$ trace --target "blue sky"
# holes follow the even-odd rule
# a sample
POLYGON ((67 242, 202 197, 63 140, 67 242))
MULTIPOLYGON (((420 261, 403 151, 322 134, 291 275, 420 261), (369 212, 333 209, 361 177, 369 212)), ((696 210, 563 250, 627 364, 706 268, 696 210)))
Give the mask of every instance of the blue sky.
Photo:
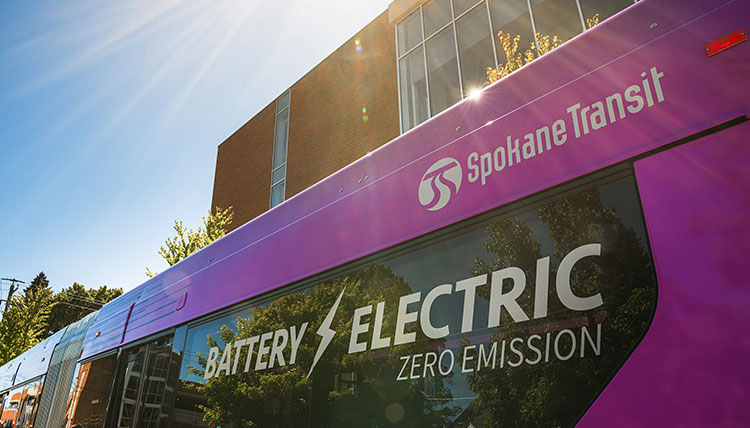
MULTIPOLYGON (((90 288, 105 285, 129 289, 145 281, 145 266, 159 272, 167 267, 156 251, 171 233, 174 219, 182 219, 190 227, 198 226, 210 207, 217 146, 268 103, 388 7, 388 0, 272 1, 247 0, 75 1, 43 1, 5 1, 0 4, 0 277, 13 277, 29 282, 40 270, 46 273, 56 291, 77 281, 90 288)), ((0 293, 4 298, 9 283, 3 281, 0 293)))

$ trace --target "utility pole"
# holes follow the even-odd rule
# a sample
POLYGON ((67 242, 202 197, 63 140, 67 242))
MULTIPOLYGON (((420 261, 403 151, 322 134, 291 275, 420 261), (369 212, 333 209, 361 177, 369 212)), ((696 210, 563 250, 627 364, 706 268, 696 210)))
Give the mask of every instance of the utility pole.
POLYGON ((6 300, 0 299, 0 303, 1 302, 5 301, 5 307, 3 313, 4 315, 8 311, 12 295, 17 291, 18 287, 16 284, 25 284, 25 282, 12 278, 1 278, 2 281, 11 281, 10 287, 7 298, 6 300))

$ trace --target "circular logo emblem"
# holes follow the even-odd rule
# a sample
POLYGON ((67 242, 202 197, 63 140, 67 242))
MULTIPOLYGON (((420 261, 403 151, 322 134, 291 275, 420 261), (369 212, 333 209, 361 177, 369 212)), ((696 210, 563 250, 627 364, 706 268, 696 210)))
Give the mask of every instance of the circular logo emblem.
POLYGON ((432 165, 426 172, 422 178, 419 187, 418 195, 420 203, 427 209, 431 211, 437 211, 444 207, 449 201, 452 195, 457 194, 461 185, 462 177, 462 171, 459 162, 452 158, 443 158, 432 165))

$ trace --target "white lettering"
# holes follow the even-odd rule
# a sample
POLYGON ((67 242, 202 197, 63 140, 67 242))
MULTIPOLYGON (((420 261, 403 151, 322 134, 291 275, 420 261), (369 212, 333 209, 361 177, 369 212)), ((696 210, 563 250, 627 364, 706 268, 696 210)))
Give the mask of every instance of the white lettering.
POLYGON ((370 314, 372 309, 372 305, 362 307, 355 309, 353 319, 348 353, 351 354, 365 351, 367 348, 367 342, 358 342, 358 336, 367 332, 369 328, 369 323, 362 323, 361 320, 362 317, 370 314))
POLYGON ((308 323, 307 321, 301 325, 299 334, 297 335, 295 326, 290 327, 291 345, 292 348, 290 357, 289 364, 294 364, 296 360, 296 355, 307 327, 308 323))
POLYGON ((560 300, 567 308, 578 311, 583 311, 590 310, 602 305, 603 301, 600 293, 587 297, 579 297, 573 294, 570 283, 571 272, 574 264, 583 258, 589 256, 599 256, 601 252, 601 244, 588 244, 578 247, 565 256, 560 264, 556 277, 556 287, 558 296, 560 300))
POLYGON ((210 347, 209 354, 207 358, 206 369, 204 375, 204 379, 209 379, 215 375, 217 366, 216 365, 216 360, 218 356, 219 348, 217 347, 210 347))
POLYGON ((225 372, 225 375, 230 375, 231 366, 232 343, 227 343, 223 352, 221 361, 218 367, 217 376, 223 371, 225 372))
POLYGON ((248 339, 247 338, 248 352, 246 359, 245 367, 244 368, 244 372, 248 372, 250 368, 251 361, 254 348, 256 343, 258 343, 260 336, 256 335, 248 339))
POLYGON ((462 325, 461 332, 464 333, 469 332, 473 330, 473 325, 474 307, 476 292, 476 288, 487 283, 488 274, 486 274, 459 281, 456 284, 456 292, 464 291, 464 301, 462 319, 462 325))
POLYGON ((556 355, 559 360, 563 361, 567 360, 572 357, 575 352, 576 342, 574 333, 568 329, 564 329, 559 332, 555 338, 554 345, 554 350, 556 355), (571 340, 571 345, 570 350, 568 354, 564 356, 560 354, 559 345, 559 339, 565 334, 569 336, 571 340))
POLYGON ((376 312, 374 325, 371 345, 371 349, 377 349, 384 348, 390 346, 391 338, 389 337, 381 338, 381 332, 383 323, 384 311, 385 302, 379 302, 376 308, 376 312))
POLYGON ((268 332, 261 335, 255 367, 255 371, 266 369, 269 362, 263 361, 263 357, 269 353, 270 349, 266 344, 267 341, 273 337, 274 333, 272 332, 268 332))
POLYGON ((417 292, 409 295, 402 296, 399 301, 396 323, 396 328, 394 340, 394 345, 399 345, 407 343, 413 343, 416 339, 416 332, 405 333, 406 324, 417 322, 418 312, 407 312, 407 308, 409 304, 418 302, 421 297, 421 292, 417 292))
POLYGON ((278 366, 282 366, 286 365, 282 351, 286 346, 288 342, 288 331, 285 329, 278 329, 274 334, 273 344, 269 359, 269 368, 273 368, 275 364, 274 361, 278 362, 278 366))
POLYGON ((470 368, 468 370, 466 367, 466 363, 474 359, 474 355, 469 355, 469 351, 474 349, 477 347, 474 345, 469 345, 471 346, 466 346, 464 349, 462 361, 462 368, 461 372, 464 373, 472 372, 474 370, 470 368))
POLYGON ((488 328, 499 326, 502 307, 505 307, 508 312, 515 322, 527 321, 528 318, 516 301, 524 291, 526 279, 523 270, 517 267, 509 267, 492 273, 492 280, 490 298, 490 303, 488 321, 488 328), (504 279, 511 279, 513 284, 512 290, 507 293, 502 293, 502 286, 504 279))
POLYGON ((400 357, 400 360, 404 361, 403 365, 397 377, 397 381, 403 380, 407 380, 408 379, 405 375, 404 377, 404 372, 409 362, 410 358, 410 356, 403 356, 405 357, 400 357))
POLYGON ((421 308, 420 319, 420 323, 422 330, 426 336, 432 339, 444 338, 450 334, 449 326, 448 324, 437 328, 432 325, 430 317, 432 304, 436 298, 442 295, 450 295, 452 292, 452 284, 443 284, 432 289, 426 296, 421 308))

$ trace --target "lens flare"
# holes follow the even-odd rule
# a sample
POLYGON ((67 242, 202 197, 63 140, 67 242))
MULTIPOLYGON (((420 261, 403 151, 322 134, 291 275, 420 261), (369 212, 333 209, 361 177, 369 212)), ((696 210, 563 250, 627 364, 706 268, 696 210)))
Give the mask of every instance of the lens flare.
POLYGON ((366 122, 369 120, 369 117, 367 113, 367 108, 363 106, 361 112, 362 110, 362 119, 365 123, 366 122))
POLYGON ((358 38, 356 39, 355 40, 355 49, 357 53, 361 53, 363 49, 362 50, 361 42, 359 38, 358 38))

